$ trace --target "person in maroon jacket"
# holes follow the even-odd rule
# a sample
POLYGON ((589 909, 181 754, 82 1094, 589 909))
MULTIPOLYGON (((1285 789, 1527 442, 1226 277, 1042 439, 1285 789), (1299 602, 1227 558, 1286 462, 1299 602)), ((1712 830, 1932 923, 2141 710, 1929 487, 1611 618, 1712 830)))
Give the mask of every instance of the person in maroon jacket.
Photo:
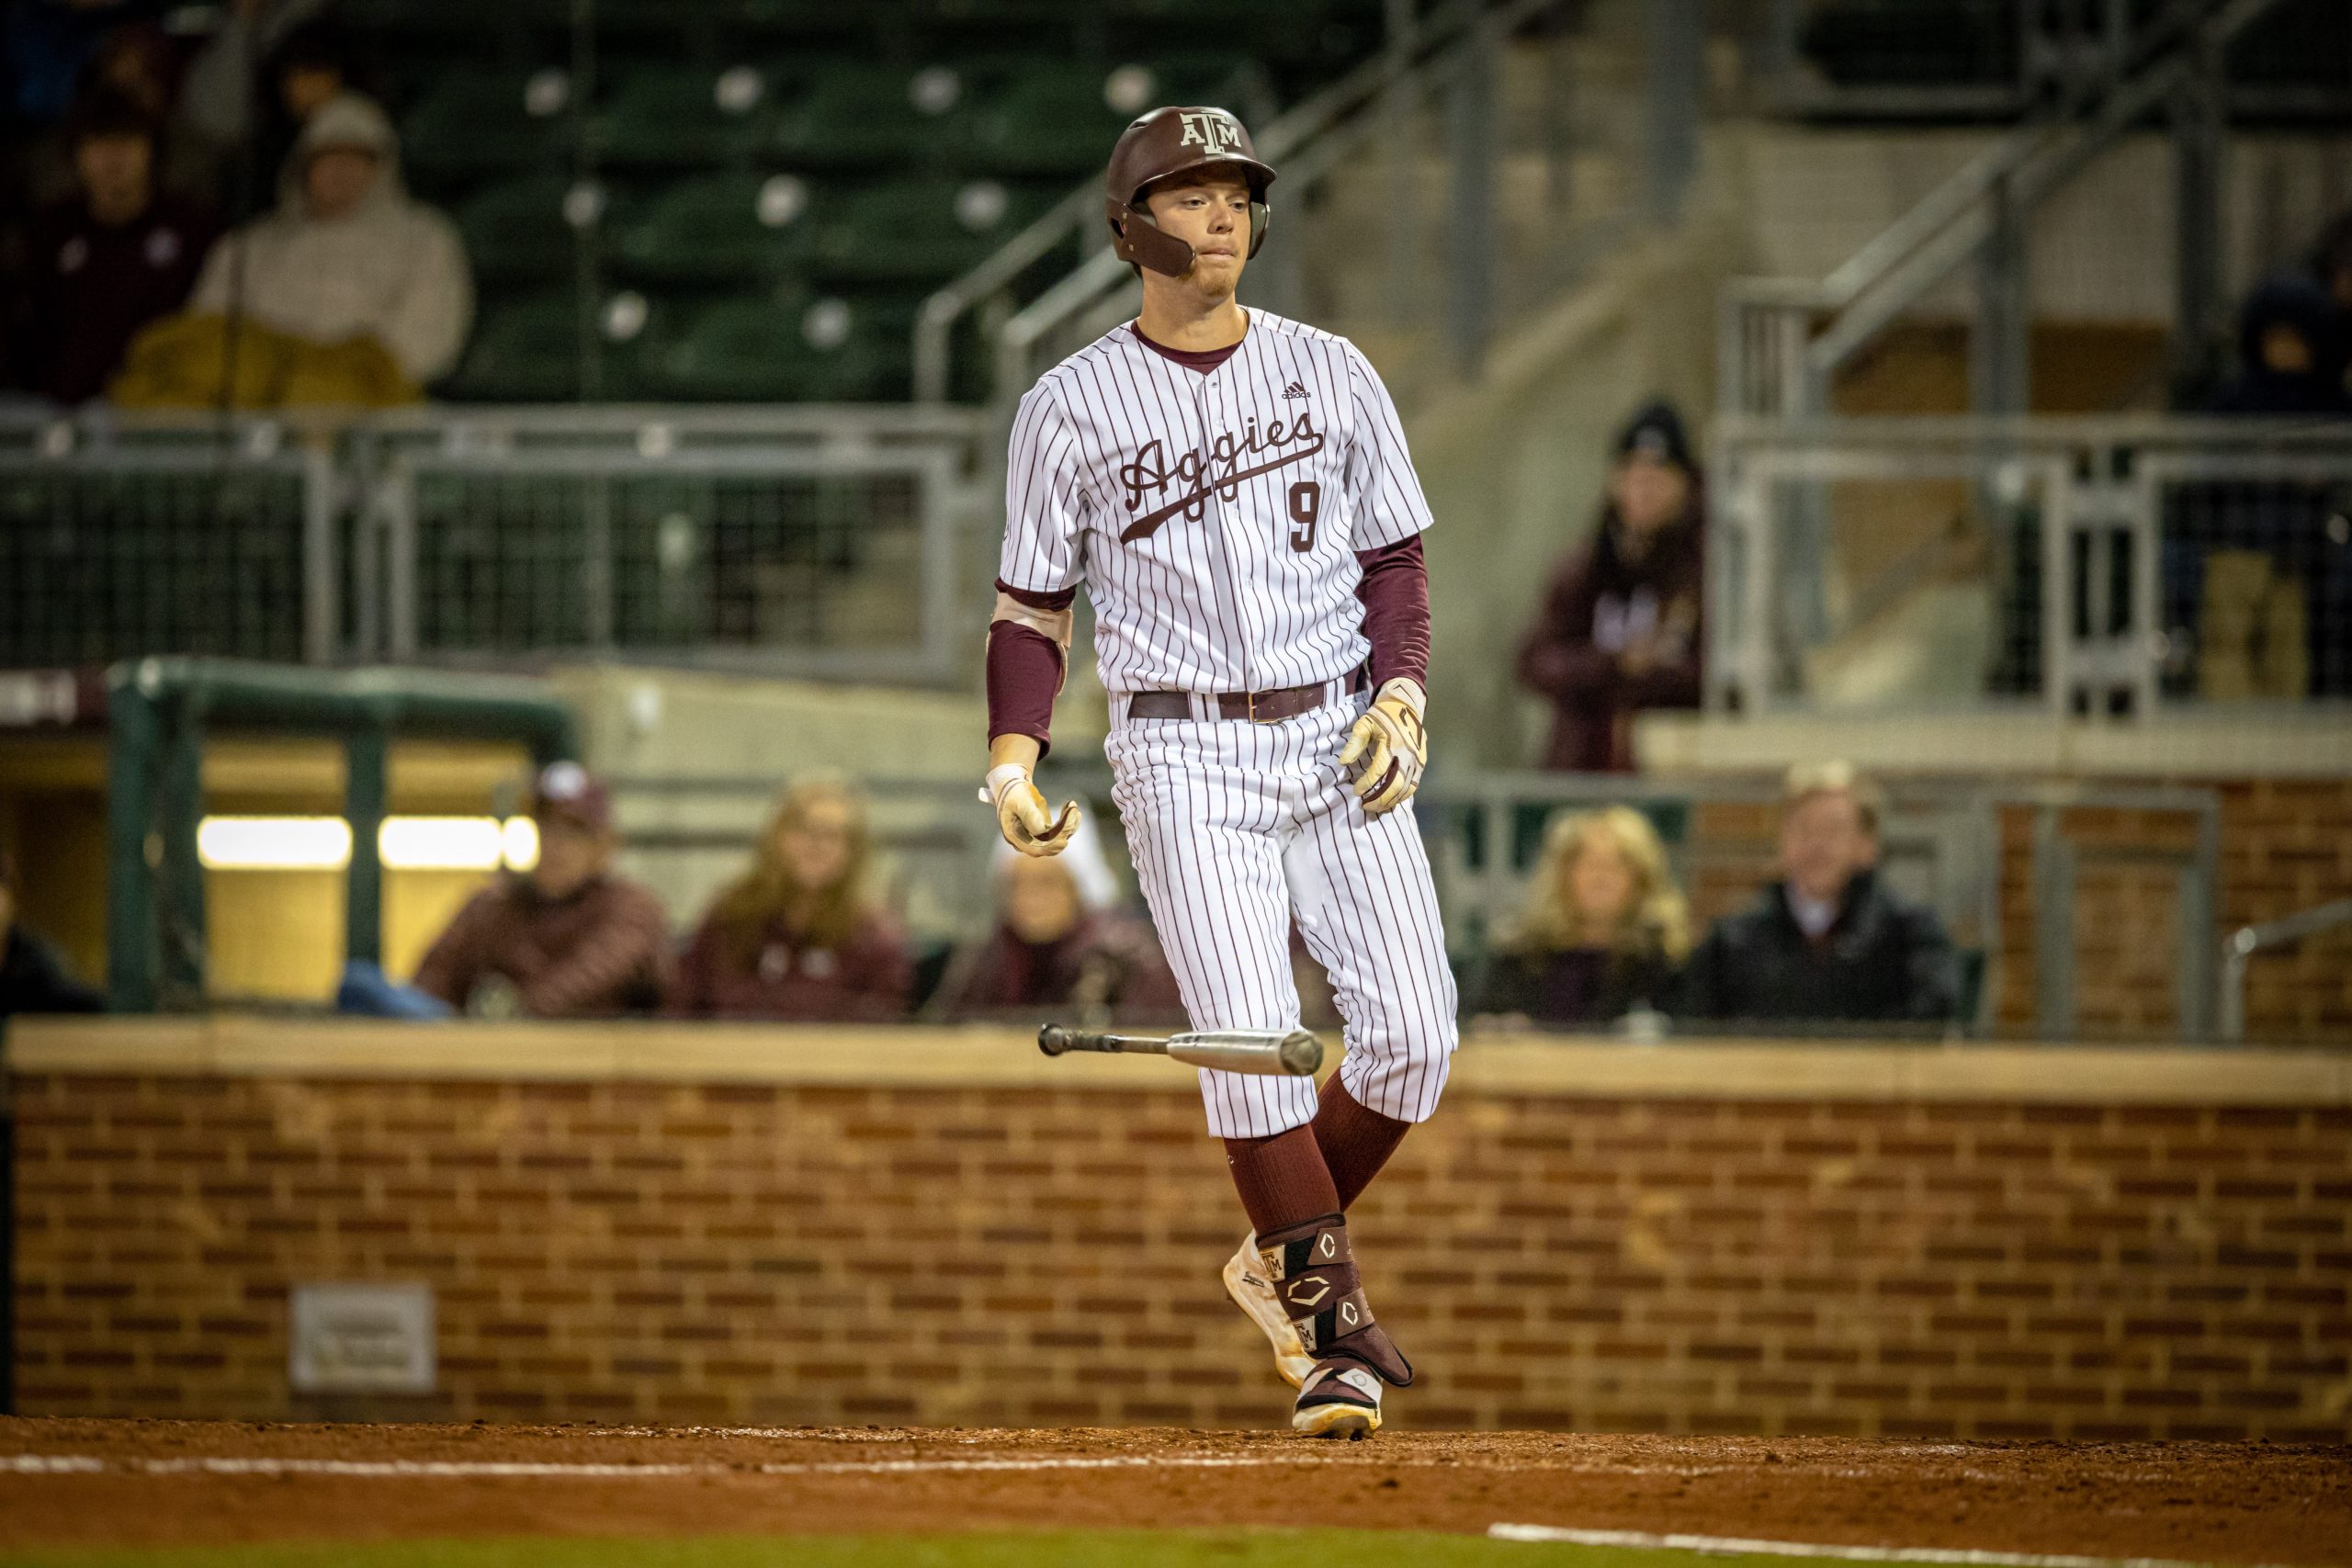
POLYGON ((1062 1021, 1091 1027, 1159 1024, 1182 1028, 1186 1018, 1172 973, 1148 927, 1119 913, 1117 886, 1091 821, 1081 821, 1059 857, 1025 857, 1001 842, 994 856, 998 921, 987 938, 956 952, 941 984, 937 1012, 949 1019, 1015 1018, 1023 1022, 1062 1021))
POLYGON ((126 347, 141 328, 178 309, 187 298, 216 231, 207 213, 158 186, 160 130, 137 102, 112 89, 102 89, 78 105, 67 130, 76 185, 74 196, 39 213, 28 238, 20 377, 27 389, 67 406, 99 396, 121 363, 126 347))
POLYGON ((912 965, 903 933, 865 894, 872 844, 864 802, 847 784, 826 778, 799 784, 786 792, 746 874, 718 895, 689 944, 664 1008, 672 1016, 833 1021, 891 1021, 905 1016, 912 983, 912 965))
POLYGON ((671 943, 663 909, 653 893, 608 871, 617 843, 608 788, 572 761, 551 764, 537 778, 533 807, 540 840, 538 860, 529 874, 503 877, 471 898, 427 953, 412 986, 459 1010, 548 1018, 591 1018, 651 1010, 659 1004, 671 970, 671 943))
POLYGON ((1566 557, 1518 653, 1519 680, 1554 703, 1556 719, 1541 765, 1555 771, 1633 772, 1632 722, 1639 710, 1699 706, 1702 688, 1704 506, 1702 481, 1682 421, 1671 404, 1655 400, 1640 410, 1620 436, 1606 503, 1592 539, 1566 557))

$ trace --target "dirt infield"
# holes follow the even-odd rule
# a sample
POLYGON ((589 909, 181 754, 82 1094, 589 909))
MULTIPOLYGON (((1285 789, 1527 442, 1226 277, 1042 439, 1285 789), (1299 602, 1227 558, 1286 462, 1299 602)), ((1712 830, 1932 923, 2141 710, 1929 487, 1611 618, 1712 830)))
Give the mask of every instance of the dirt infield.
POLYGON ((149 1545, 245 1541, 1032 1527, 1352 1526, 1482 1532, 1499 1522, 1838 1543, 2235 1562, 2352 1565, 2352 1450, 2271 1445, 1978 1443, 1428 1433, 1385 1435, 1359 1445, 1313 1444, 1281 1434, 1146 1430, 1001 1431, 265 1425, 0 1418, 0 1548, 66 1543, 149 1545))

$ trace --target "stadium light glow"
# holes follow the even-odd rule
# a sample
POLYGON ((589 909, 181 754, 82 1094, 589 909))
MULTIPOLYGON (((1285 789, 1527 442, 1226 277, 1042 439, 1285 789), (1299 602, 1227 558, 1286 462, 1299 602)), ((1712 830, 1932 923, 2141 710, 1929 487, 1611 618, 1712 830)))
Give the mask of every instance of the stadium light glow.
POLYGON ((502 846, 501 824, 494 818, 398 817, 385 819, 379 833, 379 855, 386 869, 465 871, 495 869, 500 863, 502 846))
MULTIPOLYGON (((457 817, 393 817, 384 819, 378 836, 379 855, 387 871, 491 871, 505 865, 522 871, 536 865, 538 846, 536 824, 526 818, 457 817)), ((206 869, 230 871, 334 871, 348 868, 352 844, 351 829, 341 818, 212 816, 200 820, 198 832, 198 861, 206 869)))
POLYGON ((349 863, 352 832, 344 818, 328 817, 206 817, 198 825, 198 849, 200 864, 208 870, 243 870, 305 871, 342 869, 349 863))

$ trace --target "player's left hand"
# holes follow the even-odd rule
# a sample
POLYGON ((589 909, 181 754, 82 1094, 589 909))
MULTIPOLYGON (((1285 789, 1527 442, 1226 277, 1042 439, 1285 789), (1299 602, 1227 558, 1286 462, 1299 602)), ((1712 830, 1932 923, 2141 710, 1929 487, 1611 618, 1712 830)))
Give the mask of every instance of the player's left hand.
POLYGON ((1428 748, 1424 716, 1427 697, 1419 683, 1405 677, 1385 682, 1369 708, 1354 726, 1338 760, 1342 767, 1358 766, 1353 788, 1368 816, 1380 816, 1402 804, 1417 792, 1427 761, 1428 748))
POLYGON ((1015 762, 991 769, 979 793, 979 799, 995 809, 1003 839, 1016 851, 1036 859, 1059 854, 1076 833, 1080 815, 1075 803, 1066 803, 1058 816, 1051 814, 1046 801, 1031 780, 1028 768, 1015 762))

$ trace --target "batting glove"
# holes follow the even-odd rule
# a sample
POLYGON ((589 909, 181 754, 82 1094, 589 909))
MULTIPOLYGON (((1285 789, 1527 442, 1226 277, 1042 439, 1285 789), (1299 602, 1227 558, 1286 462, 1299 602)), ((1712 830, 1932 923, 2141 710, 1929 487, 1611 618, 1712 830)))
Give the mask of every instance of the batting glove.
POLYGON ((1385 682, 1369 708, 1356 723, 1338 760, 1342 767, 1359 767, 1352 787, 1368 816, 1380 816, 1404 803, 1417 792, 1427 761, 1428 747, 1424 717, 1426 696, 1419 683, 1405 677, 1385 682))
POLYGON ((1003 839, 1014 849, 1032 857, 1049 857, 1062 852, 1080 824, 1080 812, 1075 803, 1066 803, 1057 818, 1050 815, 1046 801, 1031 780, 1027 769, 1019 763, 1008 763, 990 769, 978 797, 995 809, 1003 839))

